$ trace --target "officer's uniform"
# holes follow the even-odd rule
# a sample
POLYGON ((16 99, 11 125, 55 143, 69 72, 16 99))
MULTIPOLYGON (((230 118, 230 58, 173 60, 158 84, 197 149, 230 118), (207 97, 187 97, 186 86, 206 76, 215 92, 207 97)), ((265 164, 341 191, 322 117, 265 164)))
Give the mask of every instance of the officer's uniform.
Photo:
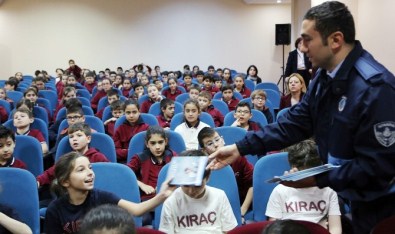
POLYGON ((342 63, 336 73, 334 78, 327 78, 326 70, 318 70, 316 77, 312 82, 307 93, 299 104, 292 107, 284 116, 279 118, 278 123, 266 126, 263 130, 255 133, 248 133, 245 139, 236 144, 241 155, 256 154, 281 149, 305 139, 314 136, 316 140, 321 158, 324 163, 341 164, 341 167, 315 177, 318 187, 330 186, 343 197, 350 200, 352 204, 353 221, 354 230, 359 233, 368 233, 380 220, 395 214, 395 187, 394 183, 395 163, 395 77, 362 48, 361 44, 357 41, 354 48, 342 63))

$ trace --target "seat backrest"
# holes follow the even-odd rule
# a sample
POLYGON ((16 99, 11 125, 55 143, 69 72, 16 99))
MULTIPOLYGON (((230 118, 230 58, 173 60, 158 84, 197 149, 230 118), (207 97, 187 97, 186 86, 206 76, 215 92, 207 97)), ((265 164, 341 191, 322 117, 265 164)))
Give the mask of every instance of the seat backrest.
POLYGON ((4 100, 1 100, 0 98, 0 106, 4 107, 4 108, 9 115, 11 112, 11 105, 8 101, 4 100))
MULTIPOLYGON (((252 116, 252 117, 250 120, 255 122, 261 126, 262 127, 268 125, 267 120, 264 114, 260 111, 253 109, 251 110, 252 116)), ((234 122, 236 120, 234 117, 234 111, 232 111, 227 114, 224 119, 224 126, 231 126, 234 122)))
MULTIPOLYGON (((235 92, 234 90, 233 94, 233 98, 234 97, 239 100, 243 99, 242 93, 241 95, 239 92, 235 92)), ((221 99, 222 97, 222 92, 220 91, 216 93, 215 93, 213 97, 213 99, 221 99)))
POLYGON ((251 92, 254 91, 255 87, 255 83, 251 80, 245 79, 244 82, 245 85, 251 92))
MULTIPOLYGON (((275 114, 272 102, 270 100, 266 99, 266 101, 265 106, 268 107, 273 117, 275 116, 275 114)), ((250 98, 245 98, 239 101, 241 102, 238 103, 242 102, 246 102, 250 104, 251 108, 253 108, 253 104, 251 98, 249 97, 250 98)))
POLYGON ((147 100, 149 100, 149 98, 148 94, 146 94, 142 95, 142 96, 138 98, 138 103, 141 108, 142 103, 147 100))
POLYGON ((33 109, 33 113, 34 117, 42 120, 46 123, 47 127, 49 122, 48 118, 48 114, 45 108, 38 106, 34 106, 33 109))
POLYGON ((38 192, 37 187, 37 183, 35 177, 29 171, 17 168, 1 168, 0 173, 0 187, 2 188, 0 194, 0 203, 9 207, 13 208, 20 218, 20 221, 27 224, 31 229, 34 234, 40 234, 39 205, 38 192))
MULTIPOLYGON (((91 137, 91 141, 89 145, 89 147, 91 147, 95 148, 106 156, 107 159, 111 162, 117 162, 116 157, 115 145, 112 138, 104 133, 94 132, 91 137)), ((58 145, 58 146, 55 157, 55 161, 59 161, 57 160, 63 155, 67 153, 72 151, 72 149, 69 142, 69 136, 64 136, 66 137, 62 138, 58 145)))
POLYGON ((216 99, 212 99, 211 102, 213 106, 221 112, 224 117, 227 113, 229 113, 229 108, 228 106, 224 101, 216 99))
MULTIPOLYGON (((101 98, 98 103, 97 109, 98 111, 104 108, 109 105, 108 98, 109 97, 105 96, 101 98)), ((123 102, 127 100, 127 98, 125 96, 121 95, 120 97, 119 95, 119 100, 123 101, 123 102)))
MULTIPOLYGON (((141 203, 139 188, 137 183, 137 179, 134 172, 128 167, 122 164, 116 163, 104 163, 99 162, 92 164, 92 168, 95 174, 95 188, 99 189, 113 193, 121 198, 135 203, 141 203)), ((142 217, 134 217, 136 227, 142 227, 142 217)))
POLYGON ((23 97, 23 93, 19 91, 7 91, 6 93, 8 98, 10 98, 16 106, 16 102, 17 104, 23 97))
MULTIPOLYGON (((167 164, 163 166, 158 175, 157 186, 157 187, 156 191, 160 191, 162 183, 166 180, 167 176, 168 168, 169 168, 169 164, 167 164)), ((161 213, 163 203, 162 203, 156 207, 155 210, 155 215, 153 225, 154 229, 159 229, 161 213)))
POLYGON ((77 97, 78 100, 80 100, 83 106, 91 107, 91 105, 90 100, 86 98, 81 96, 82 97, 77 97))
POLYGON ((18 135, 14 138, 16 142, 14 152, 14 157, 22 161, 26 164, 27 168, 28 172, 29 171, 35 176, 41 175, 43 172, 43 155, 41 145, 39 141, 33 137, 30 136, 18 135))
POLYGON ((189 99, 189 93, 183 93, 179 95, 178 95, 175 100, 181 104, 183 105, 185 101, 189 99))
POLYGON ((215 128, 219 135, 223 137, 225 144, 225 145, 229 145, 233 144, 238 141, 243 139, 245 136, 247 132, 245 129, 237 127, 227 126, 221 126, 223 127, 219 127, 215 128))
MULTIPOLYGON (((104 125, 103 122, 99 118, 95 116, 85 115, 85 123, 89 125, 90 127, 98 132, 103 133, 105 133, 104 125)), ((67 119, 64 119, 59 126, 58 131, 58 133, 68 127, 68 124, 67 119)))
POLYGON ((51 109, 52 107, 50 101, 44 98, 39 98, 41 97, 37 98, 36 103, 41 105, 45 107, 50 113, 51 117, 53 114, 53 110, 51 109))
MULTIPOLYGON (((153 115, 156 116, 160 115, 161 111, 160 106, 160 102, 154 102, 156 103, 152 104, 148 112, 148 113, 153 115)), ((183 112, 183 105, 178 102, 174 102, 175 106, 175 110, 174 114, 181 113, 183 112)))
MULTIPOLYGON (((156 125, 154 126, 159 126, 158 119, 157 121, 156 117, 150 114, 146 113, 140 113, 140 117, 142 118, 143 122, 151 126, 156 125)), ((114 127, 114 133, 118 127, 123 124, 126 119, 126 118, 124 115, 122 116, 116 120, 114 127)))
POLYGON ((265 214, 268 200, 272 191, 277 184, 271 183, 266 183, 265 181, 274 177, 274 176, 278 176, 283 175, 284 171, 288 171, 290 168, 288 161, 288 152, 283 152, 264 156, 259 159, 254 168, 253 177, 253 217, 254 221, 263 221, 268 219, 265 214))
MULTIPOLYGON (((62 119, 65 119, 66 117, 66 109, 67 108, 63 107, 58 111, 56 118, 56 121, 58 121, 62 119)), ((85 116, 94 116, 94 113, 91 107, 89 106, 84 106, 83 104, 82 109, 85 116)))
POLYGON ((276 120, 277 120, 287 112, 289 112, 287 111, 291 108, 288 107, 283 109, 282 109, 277 113, 276 120))
MULTIPOLYGON (((48 134, 48 127, 46 123, 42 120, 38 118, 34 118, 34 121, 30 126, 31 129, 36 129, 40 131, 43 135, 44 139, 46 140, 47 145, 49 145, 48 134)), ((9 119, 4 123, 2 124, 9 129, 10 129, 15 132, 16 130, 13 123, 13 119, 9 119)))
MULTIPOLYGON (((183 113, 179 113, 174 115, 170 123, 170 129, 173 130, 184 121, 184 117, 183 113)), ((201 112, 201 113, 199 116, 200 121, 201 121, 209 125, 210 127, 215 128, 215 126, 214 121, 211 115, 205 112, 201 112)))
POLYGON ((270 82, 263 82, 261 83, 260 83, 255 86, 255 90, 261 89, 265 90, 269 89, 277 91, 279 94, 280 92, 280 90, 276 83, 270 82))
MULTIPOLYGON (((140 153, 144 150, 145 146, 145 141, 146 131, 142 131, 144 132, 140 132, 133 136, 129 143, 127 162, 131 162, 130 161, 134 154, 140 153)), ((166 130, 166 132, 168 139, 168 144, 170 149, 174 151, 178 154, 182 153, 181 152, 186 150, 185 145, 185 143, 182 137, 179 133, 172 131, 166 130)))
POLYGON ((106 106, 104 110, 102 115, 102 119, 103 123, 107 120, 111 118, 112 118, 112 113, 111 106, 106 106))
POLYGON ((279 108, 280 104, 280 100, 281 98, 280 93, 274 90, 269 89, 265 90, 265 91, 267 95, 267 99, 270 100, 273 105, 273 107, 274 109, 279 108))
POLYGON ((77 97, 83 97, 89 100, 90 102, 91 98, 91 95, 88 90, 84 89, 77 89, 77 97))
POLYGON ((51 109, 49 109, 53 112, 56 108, 58 100, 58 97, 56 92, 51 90, 39 90, 38 95, 38 96, 46 99, 50 102, 51 106, 51 109))

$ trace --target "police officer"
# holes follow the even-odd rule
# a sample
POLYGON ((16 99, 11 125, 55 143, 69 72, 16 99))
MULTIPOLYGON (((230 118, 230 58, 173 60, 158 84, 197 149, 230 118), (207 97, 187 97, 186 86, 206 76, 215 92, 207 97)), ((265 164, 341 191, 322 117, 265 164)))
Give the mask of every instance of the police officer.
POLYGON ((330 1, 314 7, 307 12, 302 23, 303 52, 307 54, 314 67, 320 68, 301 102, 293 107, 275 123, 267 126, 261 131, 247 134, 245 138, 235 144, 222 148, 210 156, 212 160, 208 167, 217 169, 229 164, 241 155, 258 154, 280 149, 313 136, 316 140, 322 162, 342 165, 334 170, 294 182, 284 182, 285 185, 293 187, 329 186, 351 202, 352 221, 355 233, 368 233, 380 221, 395 214, 395 108, 395 77, 362 48, 361 42, 355 40, 355 27, 353 18, 349 10, 342 2, 330 1))

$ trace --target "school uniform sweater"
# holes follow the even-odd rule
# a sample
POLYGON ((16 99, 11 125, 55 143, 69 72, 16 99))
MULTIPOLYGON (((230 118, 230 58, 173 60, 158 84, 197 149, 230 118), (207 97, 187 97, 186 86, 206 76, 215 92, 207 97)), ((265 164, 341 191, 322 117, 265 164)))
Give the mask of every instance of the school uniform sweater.
POLYGON ((167 120, 162 114, 157 116, 156 117, 158 121, 160 127, 161 126, 162 128, 166 128, 166 127, 170 128, 171 119, 169 120, 167 120))
POLYGON ((13 155, 8 161, 7 159, 7 162, 3 165, 0 164, 0 168, 3 167, 10 167, 23 169, 27 169, 27 167, 25 163, 20 160, 16 159, 13 155))
POLYGON ((211 115, 214 121, 216 127, 219 127, 223 125, 224 121, 224 117, 221 112, 212 105, 210 105, 205 112, 206 112, 211 115))

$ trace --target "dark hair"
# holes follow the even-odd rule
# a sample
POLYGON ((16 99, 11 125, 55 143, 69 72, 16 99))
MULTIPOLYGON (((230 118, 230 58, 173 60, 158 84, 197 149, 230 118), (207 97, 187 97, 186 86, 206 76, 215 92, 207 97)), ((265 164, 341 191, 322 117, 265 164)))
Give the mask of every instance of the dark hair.
POLYGON ((58 160, 55 165, 55 180, 53 180, 51 188, 58 196, 65 194, 68 191, 62 185, 62 183, 69 179, 71 173, 73 169, 75 164, 75 160, 80 157, 86 157, 81 154, 73 151, 62 156, 58 160))
POLYGON ((221 81, 222 83, 222 78, 220 76, 216 75, 214 75, 214 82, 221 81))
POLYGON ((123 101, 119 100, 117 100, 113 102, 110 104, 111 111, 118 110, 122 110, 123 108, 123 101))
POLYGON ((19 81, 18 79, 14 77, 10 77, 6 82, 5 80, 5 84, 7 84, 13 86, 14 86, 14 90, 16 90, 18 86, 19 82, 19 81))
POLYGON ((177 85, 178 85, 178 81, 177 78, 173 77, 169 77, 171 78, 168 78, 167 82, 169 85, 169 83, 172 79, 176 84, 177 85))
POLYGON ((258 70, 256 66, 254 65, 250 65, 247 70, 247 77, 249 74, 249 70, 252 68, 254 68, 256 72, 256 76, 255 74, 256 78, 258 75, 258 70))
POLYGON ((337 31, 343 32, 345 43, 355 43, 355 26, 353 17, 351 13, 345 4, 337 1, 327 1, 308 10, 304 17, 304 20, 315 20, 315 30, 319 32, 322 38, 323 44, 327 45, 327 39, 329 35, 337 31))
POLYGON ((36 87, 31 87, 33 86, 30 87, 25 90, 25 91, 23 96, 26 97, 27 93, 32 91, 33 92, 34 92, 37 97, 38 91, 36 87))
POLYGON ((2 125, 0 125, 0 139, 5 139, 9 137, 11 138, 14 143, 15 143, 15 135, 13 131, 9 129, 2 125))
POLYGON ((39 77, 35 77, 32 82, 42 81, 42 82, 46 83, 47 80, 43 77, 37 76, 39 77))
POLYGON ((66 115, 73 113, 77 113, 81 115, 82 116, 84 116, 84 113, 82 107, 75 105, 70 105, 72 106, 68 106, 66 109, 66 115))
POLYGON ((188 65, 184 65, 183 69, 185 69, 190 70, 190 66, 188 65))
POLYGON ((133 86, 133 90, 135 91, 137 87, 145 87, 139 82, 135 83, 133 86))
POLYGON ((167 76, 169 73, 168 71, 164 71, 160 74, 163 75, 167 76))
POLYGON ((86 136, 90 136, 92 135, 92 131, 89 125, 85 123, 81 122, 77 123, 76 123, 70 126, 69 126, 68 130, 68 134, 70 134, 74 133, 78 131, 83 131, 86 136))
MULTIPOLYGON (((167 135, 165 131, 162 127, 158 126, 151 126, 147 129, 145 137, 145 140, 146 144, 150 139, 152 136, 152 135, 156 134, 160 135, 163 139, 168 139, 167 135)), ((166 147, 167 149, 167 146, 166 147)))
POLYGON ((185 72, 183 75, 183 79, 185 79, 185 77, 191 77, 192 79, 192 73, 190 72, 185 72))
POLYGON ((300 36, 299 38, 297 38, 294 45, 295 45, 295 48, 298 48, 299 43, 303 40, 302 39, 300 36))
POLYGON ((86 77, 95 77, 96 76, 94 72, 89 71, 85 76, 86 77))
POLYGON ((215 70, 214 66, 213 65, 209 65, 207 69, 207 70, 214 69, 215 70))
POLYGON ((134 220, 132 215, 124 209, 116 205, 105 204, 94 208, 89 211, 84 217, 81 222, 80 231, 79 233, 87 234, 91 234, 98 233, 95 231, 116 231, 117 234, 136 234, 134 220))
MULTIPOLYGON (((208 156, 203 152, 205 151, 199 150, 187 150, 182 152, 178 155, 181 156, 208 156)), ((205 169, 205 171, 203 177, 203 178, 208 179, 211 173, 211 170, 209 169, 205 169)))
POLYGON ((199 113, 201 111, 200 108, 198 101, 193 99, 190 99, 186 100, 183 107, 184 107, 184 111, 187 104, 191 104, 195 105, 198 109, 199 113))
POLYGON ((202 97, 208 99, 210 103, 212 99, 212 96, 210 92, 206 91, 203 91, 199 93, 198 97, 202 97))
POLYGON ((165 98, 160 101, 160 105, 161 113, 163 113, 162 109, 165 109, 170 105, 174 104, 175 102, 174 100, 167 98, 165 98))
POLYGON ((32 112, 34 108, 34 106, 35 104, 28 99, 24 98, 23 98, 17 103, 16 107, 17 109, 23 105, 26 105, 32 112))
POLYGON ((230 85, 227 84, 221 87, 221 91, 222 93, 227 90, 231 90, 233 93, 233 87, 230 85))
POLYGON ((74 107, 78 107, 82 109, 82 102, 77 98, 71 98, 67 100, 64 104, 65 108, 68 109, 74 107))
POLYGON ((203 139, 214 136, 216 132, 216 130, 210 127, 205 127, 203 128, 202 128, 198 134, 198 139, 199 145, 201 148, 205 148, 204 147, 203 139))
POLYGON ((125 112, 125 110, 127 107, 127 106, 131 105, 135 105, 138 110, 140 109, 138 108, 140 108, 138 103, 137 100, 131 99, 129 99, 125 101, 123 105, 123 108, 122 108, 125 112))
POLYGON ((299 169, 305 169, 321 165, 322 163, 318 154, 317 148, 315 142, 312 140, 306 140, 295 144, 285 149, 288 153, 288 160, 291 166, 295 166, 299 169))
POLYGON ((290 234, 288 233, 297 234, 310 234, 310 231, 304 225, 297 222, 293 220, 277 220, 265 227, 263 231, 262 230, 262 234, 290 234))
POLYGON ((202 70, 198 70, 196 73, 196 76, 200 75, 204 76, 204 72, 202 70))
POLYGON ((118 98, 119 98, 119 94, 117 90, 118 89, 112 89, 108 90, 106 94, 107 96, 108 97, 116 95, 117 97, 118 98))
POLYGON ((238 108, 243 107, 247 107, 251 113, 251 108, 252 110, 250 103, 245 101, 242 101, 238 103, 235 109, 236 112, 238 108))
POLYGON ((193 84, 189 87, 189 91, 190 90, 194 89, 199 91, 200 93, 201 89, 200 86, 196 84, 192 83, 193 84))
POLYGON ((212 75, 206 75, 203 77, 203 81, 208 80, 212 83, 214 82, 214 79, 212 75))
POLYGON ((70 58, 69 63, 71 62, 75 63, 75 62, 72 58, 71 60, 70 58))

